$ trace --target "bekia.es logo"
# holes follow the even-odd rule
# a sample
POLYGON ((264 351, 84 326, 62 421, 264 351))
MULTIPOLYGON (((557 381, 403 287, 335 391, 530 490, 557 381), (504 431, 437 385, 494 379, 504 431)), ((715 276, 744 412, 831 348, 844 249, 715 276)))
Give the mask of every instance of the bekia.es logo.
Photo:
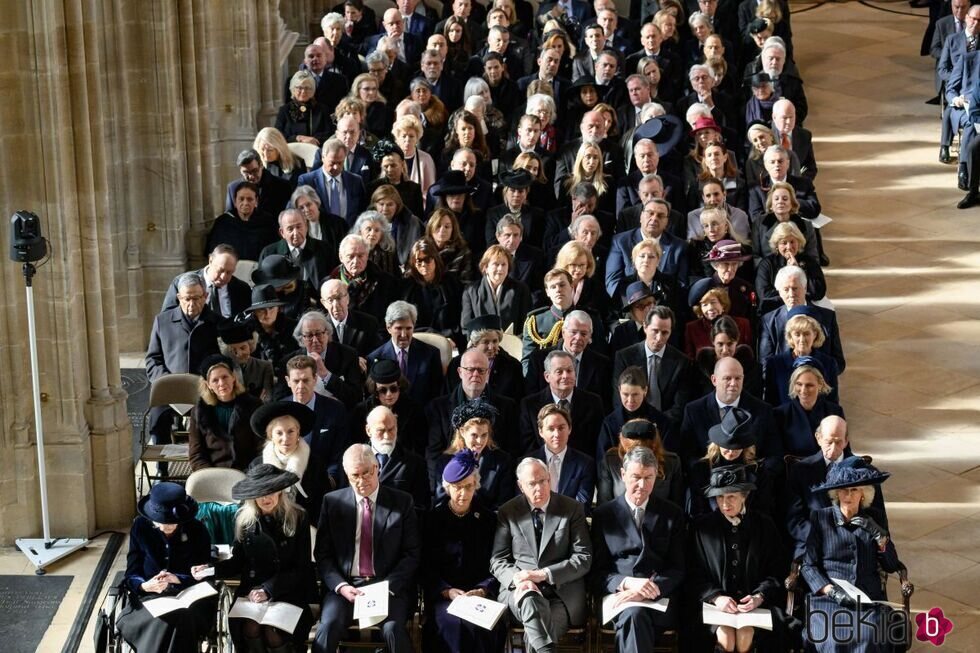
POLYGON ((915 614, 915 621, 917 626, 916 633, 916 640, 923 642, 929 642, 938 647, 944 643, 945 637, 953 630, 953 623, 944 614, 941 608, 935 607, 926 612, 915 614))

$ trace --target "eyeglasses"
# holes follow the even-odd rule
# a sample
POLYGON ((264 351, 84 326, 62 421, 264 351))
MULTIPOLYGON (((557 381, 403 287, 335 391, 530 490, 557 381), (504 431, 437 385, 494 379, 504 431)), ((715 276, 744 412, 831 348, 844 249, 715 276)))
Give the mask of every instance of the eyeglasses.
POLYGON ((327 335, 327 331, 318 331, 300 335, 303 340, 315 340, 323 339, 327 335))
POLYGON ((431 258, 433 257, 418 257, 416 260, 416 264, 419 265, 427 265, 431 263, 433 259, 431 258))
POLYGON ((477 375, 481 376, 489 372, 489 368, 477 367, 465 367, 461 366, 460 369, 469 374, 477 375))
POLYGON ((395 394, 399 392, 400 388, 398 384, 390 385, 382 386, 380 385, 376 386, 376 389, 379 394, 395 394))

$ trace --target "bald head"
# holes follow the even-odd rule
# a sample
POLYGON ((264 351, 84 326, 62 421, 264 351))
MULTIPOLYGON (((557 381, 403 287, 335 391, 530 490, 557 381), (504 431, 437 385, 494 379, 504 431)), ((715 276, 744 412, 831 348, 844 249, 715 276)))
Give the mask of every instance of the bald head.
POLYGON ((372 446, 378 453, 390 455, 394 448, 397 440, 397 419, 395 415, 387 406, 377 406, 369 412, 366 418, 366 431, 372 446))
POLYGON ((845 419, 835 415, 824 417, 818 426, 815 432, 816 441, 826 459, 830 461, 835 461, 839 459, 848 445, 847 426, 845 419))
POLYGON ((469 399, 474 399, 481 396, 486 387, 489 380, 489 360, 483 352, 474 348, 470 348, 461 357, 458 372, 461 379, 461 386, 465 396, 469 399))
POLYGON ((774 103, 773 108, 772 117, 773 123, 781 134, 789 135, 795 127, 796 119, 796 110, 794 104, 790 100, 783 98, 774 103))
POLYGON ((744 381, 744 373, 742 365, 734 357, 725 357, 717 360, 711 379, 718 401, 723 404, 733 404, 740 396, 744 381))

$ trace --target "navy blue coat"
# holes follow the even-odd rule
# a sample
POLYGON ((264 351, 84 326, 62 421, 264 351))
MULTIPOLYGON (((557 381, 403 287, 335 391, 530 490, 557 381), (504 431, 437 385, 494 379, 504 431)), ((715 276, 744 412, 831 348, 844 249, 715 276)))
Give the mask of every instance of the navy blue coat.
MULTIPOLYGON (((552 489, 558 493, 574 499, 583 504, 586 516, 590 514, 595 487, 596 475, 596 466, 593 458, 568 446, 561 462, 561 474, 559 479, 551 479, 552 489)), ((531 452, 532 456, 547 463, 545 448, 543 446, 531 452)))
MULTIPOLYGON (((445 382, 439 349, 418 340, 413 339, 408 351, 406 377, 410 384, 409 394, 420 405, 424 406, 435 397, 441 395, 445 390, 445 382)), ((398 362, 398 356, 390 339, 380 347, 368 354, 369 368, 378 360, 386 359, 398 362)))
POLYGON ((303 436, 311 450, 311 462, 315 460, 324 465, 323 473, 330 478, 325 484, 330 490, 345 486, 346 476, 342 468, 342 456, 349 444, 349 424, 347 410, 341 402, 317 393, 314 398, 314 411, 315 417, 313 429, 303 436))
POLYGON ((155 527, 151 521, 140 515, 135 518, 130 531, 129 551, 127 555, 126 584, 133 592, 142 593, 139 585, 155 576, 164 569, 176 575, 181 582, 180 586, 164 594, 174 594, 196 583, 189 572, 192 566, 206 564, 210 561, 210 536, 202 523, 195 519, 180 525, 172 537, 168 539, 155 527))
MULTIPOLYGON (((568 446, 589 455, 594 451, 603 416, 601 399, 596 394, 577 388, 572 394, 571 405, 572 431, 568 446)), ((554 402, 550 388, 547 387, 537 393, 529 395, 522 400, 520 410, 520 422, 521 452, 530 452, 539 447, 541 440, 538 434, 537 421, 538 413, 543 406, 554 402)))
MULTIPOLYGON (((342 185, 347 195, 347 203, 345 215, 339 216, 346 220, 348 224, 352 227, 358 216, 367 208, 368 199, 364 183, 359 175, 346 171, 342 171, 340 176, 342 185)), ((329 192, 325 178, 325 174, 321 168, 301 175, 298 181, 298 185, 308 185, 314 188, 321 202, 321 206, 328 211, 330 206, 329 197, 329 192)))
MULTIPOLYGON (((714 391, 713 392, 689 403, 685 408, 679 442, 668 438, 665 442, 666 448, 679 454, 686 467, 690 468, 696 461, 705 455, 709 443, 708 432, 710 428, 721 423, 721 417, 714 391)), ((757 459, 765 458, 764 466, 777 473, 782 467, 782 442, 776 429, 772 409, 769 405, 743 391, 738 406, 752 415, 752 421, 748 430, 755 435, 756 441, 757 459)))
POLYGON ((384 486, 400 490, 411 495, 417 510, 422 511, 428 510, 431 503, 431 497, 430 490, 426 475, 425 463, 421 456, 415 453, 405 446, 396 446, 385 465, 380 471, 380 483, 384 486))
MULTIPOLYGON (((770 357, 789 350, 785 337, 785 326, 788 319, 788 310, 783 306, 762 316, 760 327, 759 361, 767 361, 770 357)), ((843 374, 846 365, 835 311, 811 304, 808 308, 814 313, 814 318, 822 325, 826 341, 818 350, 834 358, 837 363, 837 374, 843 374)))
MULTIPOLYGON (((638 228, 614 236, 606 265, 605 282, 606 290, 610 297, 615 297, 621 283, 625 278, 635 276, 636 271, 631 258, 632 248, 644 238, 638 228)), ((664 252, 657 269, 674 280, 679 289, 686 291, 688 278, 688 266, 687 245, 685 241, 666 232, 660 236, 659 243, 664 252)))

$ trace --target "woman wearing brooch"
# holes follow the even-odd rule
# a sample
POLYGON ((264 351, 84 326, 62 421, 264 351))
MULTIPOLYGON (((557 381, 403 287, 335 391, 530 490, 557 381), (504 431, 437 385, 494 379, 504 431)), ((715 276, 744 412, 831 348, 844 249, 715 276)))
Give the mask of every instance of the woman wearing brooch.
POLYGON ((440 490, 448 499, 437 505, 429 514, 424 532, 423 567, 427 571, 423 585, 427 615, 423 631, 423 650, 436 653, 492 653, 502 649, 503 619, 492 632, 449 614, 447 610, 452 600, 461 595, 495 597, 499 585, 489 569, 496 521, 493 511, 485 508, 477 495, 481 485, 480 465, 471 449, 461 449, 453 455, 442 471, 440 490))
POLYGON ((278 111, 275 127, 289 142, 297 142, 311 144, 318 147, 327 139, 332 131, 328 115, 315 99, 316 81, 309 71, 297 71, 291 79, 289 86, 291 97, 278 111))
MULTIPOLYGON (((747 497, 757 487, 749 480, 747 467, 743 465, 726 465, 712 469, 708 486, 703 488, 703 495, 718 506, 718 510, 701 516, 693 524, 688 584, 696 612, 701 612, 701 603, 710 603, 723 612, 734 614, 743 613, 762 608, 773 610, 774 627, 779 625, 781 613, 777 607, 783 603, 783 591, 779 580, 785 569, 780 538, 773 520, 767 515, 747 507, 747 497)), ((748 653, 763 634, 752 627, 711 626, 716 653, 748 653)), ((702 632, 695 635, 699 639, 707 633, 702 632)), ((709 650, 706 645, 695 650, 709 650)))
MULTIPOLYGON (((859 589, 873 601, 887 600, 879 570, 890 573, 904 569, 889 534, 883 527, 884 518, 872 505, 877 487, 891 475, 880 471, 860 457, 852 456, 829 467, 824 483, 813 488, 813 492, 827 492, 834 506, 813 511, 810 516, 810 530, 801 572, 812 592, 808 599, 809 622, 805 632, 817 635, 832 627, 826 620, 847 610, 853 627, 847 649, 850 653, 883 653, 894 650, 890 642, 880 642, 880 634, 907 636, 908 631, 900 632, 904 615, 882 604, 863 601, 859 604, 846 592, 838 581, 843 580, 859 589)), ((831 637, 821 642, 809 642, 820 653, 841 650, 831 637)), ((898 638, 904 647, 904 636, 898 638)))
POLYGON ((471 453, 477 465, 480 481, 477 493, 481 504, 494 511, 502 504, 516 495, 516 481, 513 461, 508 453, 498 448, 493 439, 493 427, 499 413, 491 403, 480 397, 463 403, 454 409, 450 421, 454 435, 449 447, 437 462, 437 476, 434 480, 435 504, 440 505, 446 502, 447 492, 443 484, 439 482, 441 471, 453 461, 458 453, 465 450, 471 453))

